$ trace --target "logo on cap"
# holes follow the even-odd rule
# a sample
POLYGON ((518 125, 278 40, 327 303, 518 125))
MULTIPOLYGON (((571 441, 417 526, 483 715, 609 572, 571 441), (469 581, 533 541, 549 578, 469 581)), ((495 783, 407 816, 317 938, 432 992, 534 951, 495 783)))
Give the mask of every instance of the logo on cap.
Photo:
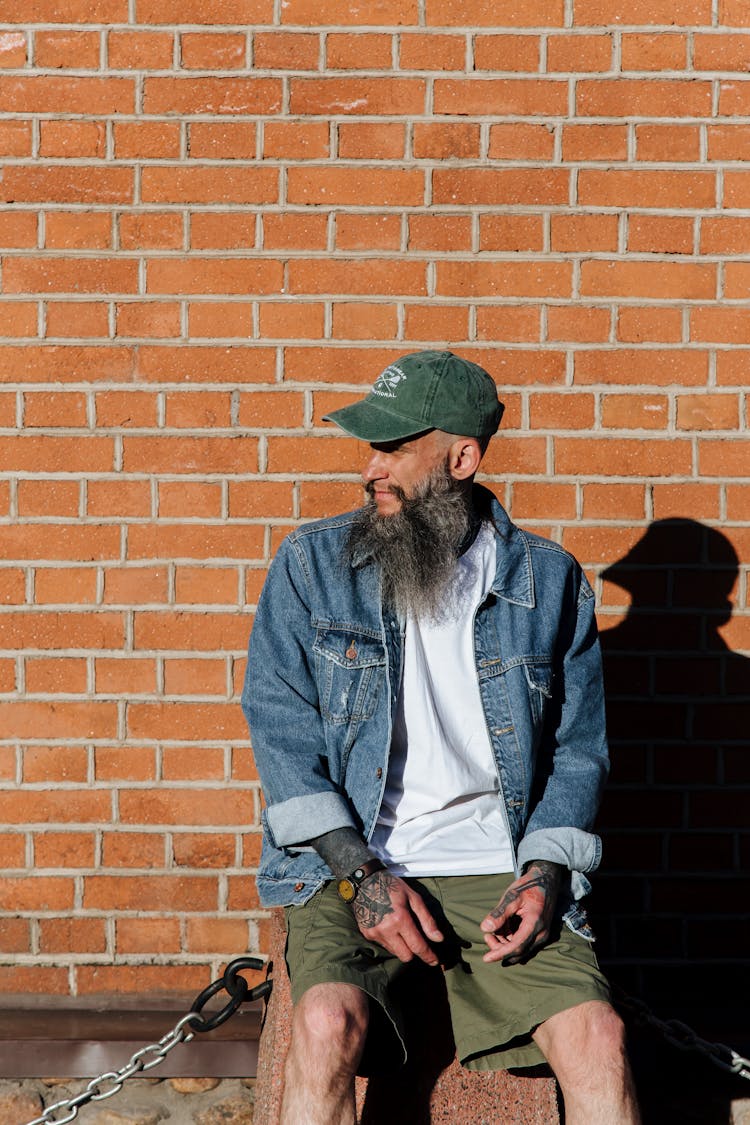
POLYGON ((384 397, 391 398, 396 398, 396 391, 400 383, 404 382, 407 377, 401 369, 393 364, 385 369, 375 382, 371 393, 384 397))

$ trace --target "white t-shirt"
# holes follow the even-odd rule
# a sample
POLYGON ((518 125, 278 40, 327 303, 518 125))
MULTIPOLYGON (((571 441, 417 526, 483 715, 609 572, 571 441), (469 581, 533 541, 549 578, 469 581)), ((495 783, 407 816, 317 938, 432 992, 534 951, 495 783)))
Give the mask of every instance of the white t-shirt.
POLYGON ((407 618, 403 674, 395 717, 384 797, 370 848, 395 874, 424 875, 461 875, 513 871, 512 849, 506 825, 495 762, 480 697, 475 664, 473 630, 475 613, 490 591, 496 568, 494 535, 485 523, 468 551, 459 559, 440 621, 407 618))

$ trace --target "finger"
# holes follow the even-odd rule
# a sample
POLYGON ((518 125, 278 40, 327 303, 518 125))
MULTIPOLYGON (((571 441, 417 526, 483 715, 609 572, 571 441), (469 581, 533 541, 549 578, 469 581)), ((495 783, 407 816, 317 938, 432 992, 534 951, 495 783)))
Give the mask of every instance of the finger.
POLYGON ((410 892, 409 899, 411 909, 417 918, 424 933, 431 941, 441 942, 445 939, 443 934, 421 896, 415 892, 410 892))

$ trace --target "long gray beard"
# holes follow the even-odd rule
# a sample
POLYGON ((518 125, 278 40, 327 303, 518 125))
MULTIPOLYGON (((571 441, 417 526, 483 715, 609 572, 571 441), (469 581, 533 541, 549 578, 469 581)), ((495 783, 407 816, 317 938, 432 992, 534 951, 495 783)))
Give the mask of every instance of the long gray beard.
MULTIPOLYGON (((472 525, 471 501, 450 475, 446 465, 437 469, 416 489, 413 497, 407 497, 400 488, 392 488, 402 505, 398 512, 387 516, 380 515, 372 498, 355 516, 348 539, 348 559, 369 555, 381 568, 384 605, 399 615, 439 620, 445 606, 445 598, 461 549, 472 525)), ((372 495, 372 487, 368 485, 365 490, 372 495)))

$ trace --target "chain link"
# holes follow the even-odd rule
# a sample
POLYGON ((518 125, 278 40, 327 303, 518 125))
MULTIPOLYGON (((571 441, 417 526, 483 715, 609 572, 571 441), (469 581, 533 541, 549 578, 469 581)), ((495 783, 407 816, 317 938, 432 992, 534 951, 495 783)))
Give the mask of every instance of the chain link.
POLYGON ((662 1035, 669 1044, 680 1050, 693 1051, 701 1054, 722 1069, 750 1081, 750 1061, 726 1045, 721 1043, 707 1041, 698 1036, 689 1026, 675 1019, 663 1020, 656 1016, 643 1001, 626 994, 618 987, 613 985, 612 988, 617 1005, 632 1015, 637 1023, 647 1025, 662 1035))
POLYGON ((261 969, 265 963, 258 958, 246 957, 237 959, 228 965, 223 976, 203 990, 195 1000, 190 1011, 184 1014, 170 1031, 156 1042, 145 1046, 134 1052, 126 1064, 116 1071, 107 1071, 92 1079, 80 1094, 51 1105, 26 1125, 65 1125, 75 1119, 81 1107, 91 1102, 103 1101, 119 1093, 127 1079, 146 1072, 161 1064, 172 1050, 181 1043, 188 1043, 195 1038, 195 1032, 208 1031, 218 1026, 231 1016, 245 1000, 255 1000, 267 997, 273 987, 270 978, 251 990, 244 978, 237 974, 243 969, 261 969), (231 997, 228 1004, 215 1015, 203 1016, 202 1007, 223 987, 231 997))

